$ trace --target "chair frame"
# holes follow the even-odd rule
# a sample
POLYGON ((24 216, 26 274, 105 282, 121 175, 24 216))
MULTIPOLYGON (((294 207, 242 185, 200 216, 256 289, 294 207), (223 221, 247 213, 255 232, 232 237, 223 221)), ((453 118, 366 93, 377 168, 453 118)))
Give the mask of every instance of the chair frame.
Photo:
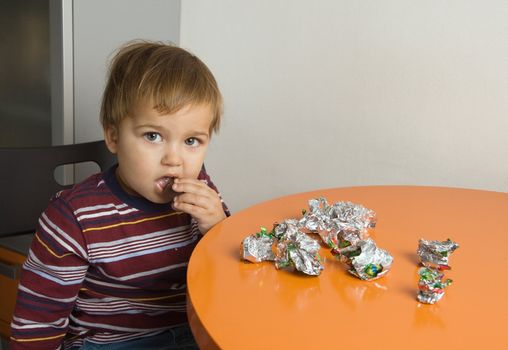
POLYGON ((21 148, 0 148, 0 237, 15 235, 34 232, 39 217, 53 195, 61 190, 72 187, 72 185, 61 185, 55 179, 55 169, 63 165, 87 162, 96 162, 103 171, 116 163, 116 156, 110 153, 103 140, 77 144, 57 146, 21 148))

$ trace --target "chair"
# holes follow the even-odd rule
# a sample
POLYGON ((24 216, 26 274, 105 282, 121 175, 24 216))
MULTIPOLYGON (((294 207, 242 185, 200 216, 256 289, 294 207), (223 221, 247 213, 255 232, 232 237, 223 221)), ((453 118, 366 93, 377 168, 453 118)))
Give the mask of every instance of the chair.
POLYGON ((91 162, 98 164, 100 169, 104 170, 116 163, 116 157, 108 151, 104 141, 91 142, 71 145, 31 148, 0 148, 0 298, 2 305, 0 309, 0 336, 8 339, 10 331, 9 323, 13 313, 19 276, 21 265, 25 259, 40 215, 48 204, 51 197, 58 191, 73 186, 59 184, 55 178, 55 170, 63 165, 91 162))
POLYGON ((6 148, 0 149, 0 205, 0 236, 15 235, 22 233, 33 232, 39 216, 46 206, 53 195, 60 190, 71 187, 73 185, 60 185, 55 178, 55 169, 62 165, 73 164, 91 161, 97 163, 102 171, 116 162, 116 157, 109 152, 104 141, 95 141, 86 143, 58 146, 31 148, 6 148))

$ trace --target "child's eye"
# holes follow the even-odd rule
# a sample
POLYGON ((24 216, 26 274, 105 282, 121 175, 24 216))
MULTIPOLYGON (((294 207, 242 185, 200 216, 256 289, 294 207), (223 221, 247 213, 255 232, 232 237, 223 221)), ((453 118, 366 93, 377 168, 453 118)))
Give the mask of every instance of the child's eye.
POLYGON ((148 132, 144 134, 144 138, 148 141, 153 142, 160 142, 162 139, 160 134, 155 132, 148 132))
POLYGON ((196 147, 199 146, 200 143, 198 139, 192 137, 190 138, 189 138, 185 140, 185 144, 192 147, 196 147))

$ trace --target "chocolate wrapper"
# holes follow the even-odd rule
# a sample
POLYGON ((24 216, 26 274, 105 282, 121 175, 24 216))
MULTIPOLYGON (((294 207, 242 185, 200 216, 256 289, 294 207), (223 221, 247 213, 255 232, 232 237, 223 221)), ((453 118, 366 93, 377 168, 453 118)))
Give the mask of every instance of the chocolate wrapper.
POLYGON ((342 231, 357 231, 362 235, 361 239, 367 238, 367 229, 375 227, 377 220, 375 212, 361 205, 350 202, 337 202, 332 207, 333 209, 332 220, 337 227, 342 231))
POLYGON ((255 263, 265 261, 275 261, 275 256, 272 249, 275 239, 273 234, 267 232, 265 228, 261 228, 261 232, 253 234, 249 236, 244 239, 241 245, 241 254, 243 259, 255 263))
POLYGON ((277 269, 288 268, 294 269, 308 275, 317 276, 324 269, 319 255, 320 243, 306 234, 310 232, 319 234, 323 242, 332 248, 332 253, 350 266, 350 272, 363 280, 369 280, 381 277, 389 271, 393 260, 392 256, 386 251, 377 247, 372 239, 368 239, 368 229, 375 227, 377 221, 375 212, 361 205, 350 202, 338 202, 330 206, 324 197, 309 200, 309 210, 305 212, 300 220, 288 219, 281 223, 276 223, 270 234, 265 231, 248 237, 242 242, 242 255, 243 259, 254 262, 269 260, 274 260, 277 269))
POLYGON ((444 281, 441 279, 445 276, 437 269, 426 267, 421 267, 418 271, 420 277, 418 285, 419 291, 417 295, 418 301, 424 303, 429 304, 433 304, 440 300, 445 293, 444 289, 452 283, 452 279, 447 279, 444 281))
POLYGON ((320 248, 320 243, 299 230, 298 220, 287 220, 283 223, 276 226, 274 230, 277 237, 279 237, 279 241, 276 246, 275 261, 275 265, 277 269, 288 268, 292 268, 305 274, 313 276, 319 275, 324 268, 322 264, 321 259, 318 252, 320 248))
POLYGON ((298 220, 292 219, 287 219, 281 223, 276 223, 272 231, 276 239, 280 239, 284 236, 287 235, 291 236, 296 234, 296 232, 300 231, 301 227, 300 223, 298 220))
POLYGON ((377 247, 375 243, 372 239, 369 238, 361 241, 356 245, 358 255, 351 256, 348 264, 350 267, 349 272, 363 280, 371 280, 379 278, 385 275, 390 270, 393 260, 393 258, 387 251, 377 247))
POLYGON ((445 241, 440 242, 440 241, 420 239, 417 251, 420 261, 424 266, 430 267, 434 267, 440 269, 450 269, 449 262, 449 257, 459 246, 458 244, 449 239, 445 241))
POLYGON ((376 221, 376 216, 375 212, 361 205, 350 202, 338 202, 330 206, 324 198, 309 200, 309 210, 300 221, 300 224, 310 231, 318 233, 326 244, 331 248, 341 248, 352 245, 356 245, 360 241, 368 237, 368 229, 375 227, 376 221))
POLYGON ((309 210, 305 213, 303 218, 299 221, 299 225, 303 227, 311 232, 318 233, 321 237, 323 241, 331 247, 334 247, 333 242, 328 242, 328 237, 332 231, 332 236, 336 236, 336 230, 335 230, 330 216, 331 208, 325 198, 319 197, 321 198, 313 199, 309 200, 309 210))

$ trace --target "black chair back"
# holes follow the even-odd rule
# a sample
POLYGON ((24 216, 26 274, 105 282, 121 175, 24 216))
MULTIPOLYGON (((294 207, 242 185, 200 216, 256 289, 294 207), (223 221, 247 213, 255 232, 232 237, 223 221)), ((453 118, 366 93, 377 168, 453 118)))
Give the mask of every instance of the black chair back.
POLYGON ((51 197, 60 190, 71 187, 72 185, 65 186, 58 183, 55 178, 55 169, 62 165, 90 162, 96 162, 102 171, 116 163, 116 157, 108 151, 104 141, 95 141, 86 143, 58 146, 27 148, 0 148, 0 237, 34 232, 40 214, 46 207, 51 197))

